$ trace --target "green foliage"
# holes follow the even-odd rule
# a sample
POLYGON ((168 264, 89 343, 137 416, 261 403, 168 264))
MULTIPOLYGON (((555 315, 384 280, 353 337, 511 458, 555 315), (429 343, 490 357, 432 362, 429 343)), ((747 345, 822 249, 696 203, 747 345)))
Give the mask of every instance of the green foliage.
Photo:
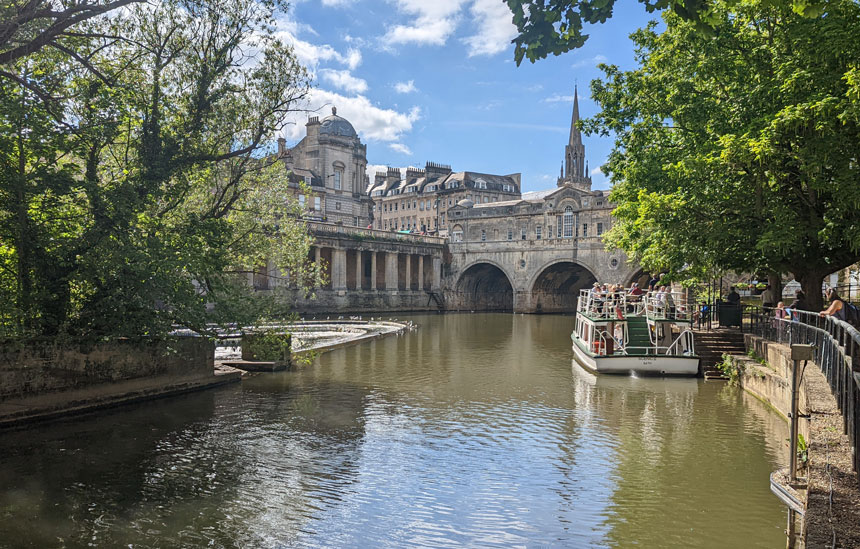
POLYGON ((744 372, 745 368, 742 362, 734 360, 731 355, 723 354, 721 363, 716 364, 716 369, 728 378, 731 384, 735 384, 738 382, 740 375, 744 372))
POLYGON ((809 455, 808 450, 808 446, 807 442, 802 434, 798 433, 797 438, 797 456, 800 463, 804 466, 808 465, 809 455))
MULTIPOLYGON (((616 0, 505 0, 513 14, 512 20, 519 34, 515 39, 515 61, 519 67, 524 57, 533 63, 550 55, 557 55, 582 47, 590 35, 583 33, 584 24, 605 23, 613 14, 616 0)), ((639 0, 649 14, 666 9, 687 22, 705 36, 713 36, 722 20, 721 6, 735 7, 742 3, 738 0, 723 2, 707 0, 639 0)), ((758 0, 754 3, 762 6, 791 8, 796 14, 806 17, 820 17, 826 13, 829 2, 810 0, 758 0)))
POLYGON ((243 356, 248 356, 254 360, 282 362, 289 362, 291 354, 291 334, 282 330, 276 329, 270 330, 257 330, 252 333, 243 335, 242 340, 242 344, 243 356))
POLYGON ((665 13, 666 30, 658 35, 653 24, 633 34, 638 69, 627 71, 603 64, 604 79, 592 82, 592 94, 603 110, 582 125, 587 132, 616 136, 616 144, 604 169, 612 177, 615 224, 605 237, 606 244, 623 249, 647 271, 665 272, 674 280, 698 280, 722 271, 792 273, 812 300, 819 299, 822 277, 860 260, 860 224, 856 221, 860 200, 860 167, 857 163, 860 129, 857 61, 860 57, 860 5, 846 0, 827 3, 827 17, 806 18, 781 5, 713 3, 713 33, 700 33, 696 25, 671 12, 665 13))
POLYGON ((746 355, 761 365, 765 366, 769 366, 769 365, 765 358, 761 357, 754 349, 749 349, 746 355))
POLYGON ((7 66, 0 76, 0 336, 67 336, 79 339, 162 335, 178 324, 209 334, 214 324, 253 325, 261 318, 282 316, 288 308, 281 300, 254 295, 247 283, 250 269, 269 261, 305 292, 321 277, 318 267, 306 262, 311 242, 284 172, 266 148, 308 90, 309 78, 290 49, 273 37, 271 25, 276 3, 245 0, 222 2, 167 0, 158 4, 136 5, 81 27, 79 39, 65 43, 64 49, 46 48, 7 66), (247 52, 259 52, 253 64, 247 52))

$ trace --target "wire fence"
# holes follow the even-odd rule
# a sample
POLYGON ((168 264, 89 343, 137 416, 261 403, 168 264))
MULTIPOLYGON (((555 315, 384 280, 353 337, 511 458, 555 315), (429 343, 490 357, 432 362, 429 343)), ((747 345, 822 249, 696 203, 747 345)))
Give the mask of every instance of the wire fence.
POLYGON ((829 316, 821 316, 817 313, 802 311, 792 311, 789 318, 777 318, 774 310, 759 309, 749 312, 749 322, 747 326, 749 332, 770 341, 787 344, 808 344, 814 347, 814 360, 826 377, 842 415, 844 432, 849 438, 852 447, 854 471, 860 472, 860 390, 860 332, 848 323, 829 316))

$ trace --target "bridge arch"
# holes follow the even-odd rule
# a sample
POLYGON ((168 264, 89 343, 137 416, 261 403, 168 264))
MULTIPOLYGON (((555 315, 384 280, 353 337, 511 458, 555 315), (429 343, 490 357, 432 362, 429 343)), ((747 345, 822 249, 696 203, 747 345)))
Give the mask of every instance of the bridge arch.
POLYGON ((486 260, 479 260, 472 263, 462 271, 456 283, 453 302, 451 308, 462 310, 499 311, 513 312, 514 292, 510 277, 502 266, 492 261, 486 260))
POLYGON ((579 290, 590 288, 597 279, 590 268, 583 264, 569 259, 556 259, 546 264, 539 270, 530 282, 531 293, 533 308, 536 312, 560 312, 571 313, 575 311, 579 290))
POLYGON ((626 281, 626 287, 629 288, 632 284, 634 282, 638 283, 639 287, 644 289, 647 288, 648 282, 650 278, 648 274, 641 268, 639 268, 630 275, 626 281))

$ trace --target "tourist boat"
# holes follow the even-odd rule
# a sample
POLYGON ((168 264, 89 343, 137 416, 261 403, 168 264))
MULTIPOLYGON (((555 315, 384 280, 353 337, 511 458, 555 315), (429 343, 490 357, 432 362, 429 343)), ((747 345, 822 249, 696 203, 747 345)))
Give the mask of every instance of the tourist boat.
POLYGON ((571 335, 574 358, 582 367, 597 373, 679 376, 693 376, 699 373, 699 359, 695 352, 695 342, 692 330, 692 309, 681 292, 668 292, 661 296, 653 295, 630 296, 623 292, 603 296, 584 289, 578 299, 575 327, 571 335))

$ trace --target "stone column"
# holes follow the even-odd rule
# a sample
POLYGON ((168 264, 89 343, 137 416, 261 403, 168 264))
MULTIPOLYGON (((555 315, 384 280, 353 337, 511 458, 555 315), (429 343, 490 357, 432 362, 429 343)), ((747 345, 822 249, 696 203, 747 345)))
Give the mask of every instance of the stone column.
MULTIPOLYGON (((321 268, 321 250, 318 246, 314 246, 314 260, 316 265, 321 268)), ((319 287, 319 283, 315 283, 313 287, 319 287)))
POLYGON ((346 289, 346 250, 336 248, 332 250, 332 267, 331 271, 332 289, 337 290, 342 290, 346 289))
POLYGON ((424 256, 419 254, 418 259, 418 285, 417 290, 422 291, 423 289, 424 265, 424 256))
POLYGON ((411 290, 411 254, 406 254, 405 269, 405 278, 406 282, 405 287, 406 290, 411 290))
POLYGON ((356 250, 356 266, 355 264, 356 272, 356 290, 362 290, 363 270, 363 263, 362 259, 363 252, 360 250, 356 250))
POLYGON ((370 290, 377 290, 377 256, 378 252, 372 251, 371 254, 371 271, 370 290))
POLYGON ((386 252, 385 288, 387 291, 398 290, 398 254, 386 252))
POLYGON ((442 261, 440 257, 432 257, 432 286, 434 290, 439 290, 441 287, 441 267, 442 261))

